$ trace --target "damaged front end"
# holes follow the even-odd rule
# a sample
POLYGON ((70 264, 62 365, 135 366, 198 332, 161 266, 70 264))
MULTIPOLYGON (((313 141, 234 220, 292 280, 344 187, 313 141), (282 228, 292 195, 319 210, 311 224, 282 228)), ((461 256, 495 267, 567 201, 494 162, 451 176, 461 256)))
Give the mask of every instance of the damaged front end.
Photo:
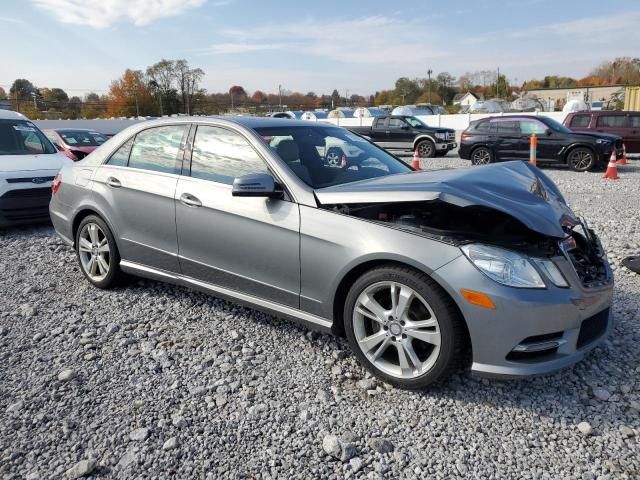
POLYGON ((482 244, 517 252, 533 259, 567 259, 585 289, 610 284, 611 276, 602 247, 593 231, 575 216, 553 182, 536 168, 522 162, 510 162, 476 169, 449 170, 390 176, 354 184, 317 190, 316 194, 321 208, 406 231, 461 247, 471 244, 482 244))

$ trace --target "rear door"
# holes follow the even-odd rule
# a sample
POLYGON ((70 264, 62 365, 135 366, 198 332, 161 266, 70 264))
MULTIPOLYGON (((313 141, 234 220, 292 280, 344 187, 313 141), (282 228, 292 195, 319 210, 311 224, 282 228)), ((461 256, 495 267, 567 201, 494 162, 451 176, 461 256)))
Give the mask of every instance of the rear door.
POLYGON ((518 119, 511 119, 506 117, 502 118, 496 118, 491 121, 492 125, 492 131, 490 137, 496 159, 500 161, 519 160, 528 158, 528 146, 525 151, 518 119))
POLYGON ((185 144, 191 124, 178 124, 153 127, 142 131, 126 142, 95 172, 93 191, 117 237, 121 257, 126 260, 172 272, 179 272, 174 197, 185 144))
POLYGON ((640 113, 631 113, 629 116, 629 133, 623 137, 627 151, 628 153, 632 153, 636 154, 640 153, 640 113))
POLYGON ((603 114, 596 114, 596 126, 595 124, 596 131, 609 134, 617 135, 623 137, 628 133, 628 129, 629 127, 627 114, 623 112, 615 113, 608 113, 608 112, 603 114))
POLYGON ((184 275, 208 283, 298 308, 300 285, 299 230, 300 223, 298 204, 287 200, 258 197, 232 197, 232 184, 235 177, 253 173, 269 173, 268 166, 243 135, 231 129, 208 125, 198 125, 192 147, 190 168, 179 180, 175 194, 180 263, 184 275))

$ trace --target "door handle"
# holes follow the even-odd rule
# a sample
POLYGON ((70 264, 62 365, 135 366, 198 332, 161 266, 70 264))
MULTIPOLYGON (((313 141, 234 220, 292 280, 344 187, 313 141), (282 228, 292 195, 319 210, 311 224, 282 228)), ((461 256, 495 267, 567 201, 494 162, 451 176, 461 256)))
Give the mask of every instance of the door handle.
POLYGON ((106 182, 107 184, 108 185, 114 188, 119 188, 122 186, 121 183, 117 178, 113 177, 108 177, 106 182))
POLYGON ((180 202, 190 207, 198 207, 202 206, 202 202, 196 197, 192 195, 187 193, 183 193, 180 197, 180 202))

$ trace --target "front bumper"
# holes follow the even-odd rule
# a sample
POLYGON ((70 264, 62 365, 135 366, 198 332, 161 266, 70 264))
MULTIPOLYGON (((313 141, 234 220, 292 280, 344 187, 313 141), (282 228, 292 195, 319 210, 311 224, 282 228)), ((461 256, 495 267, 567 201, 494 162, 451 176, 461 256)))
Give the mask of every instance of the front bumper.
POLYGON ((458 147, 456 142, 442 142, 444 143, 439 143, 435 144, 435 147, 437 151, 449 151, 454 149, 458 147))
POLYGON ((28 224, 49 221, 49 216, 48 207, 51 196, 51 190, 50 186, 42 186, 44 187, 14 189, 6 191, 0 198, 0 227, 28 224))
POLYGON ((580 281, 568 262, 561 270, 571 285, 571 288, 560 288, 549 285, 544 289, 518 289, 497 284, 478 271, 464 255, 433 272, 434 279, 445 287, 459 306, 466 321, 472 344, 472 373, 494 377, 523 377, 548 373, 577 363, 591 350, 606 339, 612 327, 612 309, 613 281, 610 269, 607 265, 611 281, 606 285, 596 288, 582 289, 580 281), (459 293, 461 288, 482 292, 490 296, 497 308, 490 310, 472 305, 466 302, 459 293), (523 355, 513 351, 530 345, 541 344, 556 340, 557 348, 523 355))

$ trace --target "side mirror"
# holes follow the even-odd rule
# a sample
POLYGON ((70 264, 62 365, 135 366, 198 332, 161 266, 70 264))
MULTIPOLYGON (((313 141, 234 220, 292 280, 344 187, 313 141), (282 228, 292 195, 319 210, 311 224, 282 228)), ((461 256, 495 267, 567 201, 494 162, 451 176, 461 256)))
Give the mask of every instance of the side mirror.
POLYGON ((232 190, 232 196, 245 197, 258 197, 281 198, 283 194, 282 190, 271 175, 264 173, 257 173, 234 178, 232 190))

